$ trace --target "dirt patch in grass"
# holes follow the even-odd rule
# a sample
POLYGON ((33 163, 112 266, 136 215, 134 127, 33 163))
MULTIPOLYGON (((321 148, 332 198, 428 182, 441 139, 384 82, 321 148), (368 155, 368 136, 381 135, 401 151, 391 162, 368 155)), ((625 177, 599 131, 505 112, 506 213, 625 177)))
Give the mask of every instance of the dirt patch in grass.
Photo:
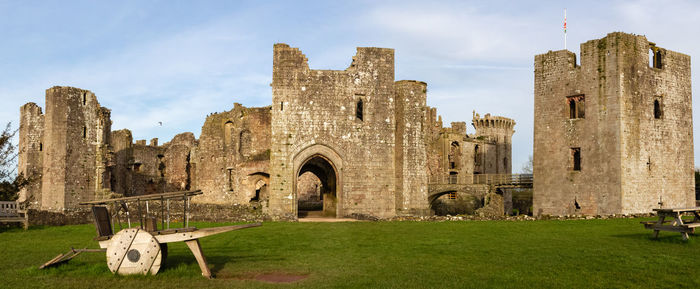
POLYGON ((263 282, 272 283, 291 283, 300 281, 308 278, 309 274, 299 274, 283 272, 276 272, 254 273, 249 273, 241 275, 236 275, 226 272, 218 272, 215 277, 217 279, 226 279, 249 280, 255 280, 263 282))

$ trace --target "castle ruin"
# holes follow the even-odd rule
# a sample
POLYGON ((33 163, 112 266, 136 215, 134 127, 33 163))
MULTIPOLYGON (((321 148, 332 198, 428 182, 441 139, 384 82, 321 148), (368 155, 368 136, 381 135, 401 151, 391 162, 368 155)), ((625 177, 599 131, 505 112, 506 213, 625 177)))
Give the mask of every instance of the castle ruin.
POLYGON ((612 33, 601 39, 591 40, 581 45, 581 64, 577 64, 576 55, 568 50, 553 51, 535 56, 535 66, 534 179, 533 205, 535 214, 560 215, 578 214, 597 215, 648 213, 654 208, 689 207, 694 205, 693 154, 693 140, 691 100, 690 56, 659 47, 642 36, 623 33, 612 33))
MULTIPOLYGON (((111 130, 110 110, 100 106, 93 92, 70 87, 54 87, 46 90, 46 114, 33 102, 21 107, 19 172, 38 180, 20 192, 20 199, 43 211, 64 212, 79 209, 78 203, 116 195, 129 196, 180 190, 200 189, 204 194, 192 200, 199 204, 251 206, 273 219, 296 219, 302 211, 317 210, 326 216, 387 218, 405 215, 421 216, 432 214, 434 202, 471 198, 481 198, 492 193, 488 185, 475 183, 475 174, 511 174, 511 139, 515 122, 505 117, 473 114, 472 124, 477 132, 467 135, 466 122, 456 122, 445 128, 435 109, 426 105, 427 84, 419 81, 394 80, 394 49, 359 47, 351 65, 345 70, 312 70, 303 52, 284 44, 275 44, 273 57, 272 104, 266 107, 248 108, 236 103, 232 110, 208 115, 197 140, 192 133, 181 133, 166 143, 133 139, 130 130, 111 130)), ((498 213, 503 214, 503 202, 494 205, 498 213)))

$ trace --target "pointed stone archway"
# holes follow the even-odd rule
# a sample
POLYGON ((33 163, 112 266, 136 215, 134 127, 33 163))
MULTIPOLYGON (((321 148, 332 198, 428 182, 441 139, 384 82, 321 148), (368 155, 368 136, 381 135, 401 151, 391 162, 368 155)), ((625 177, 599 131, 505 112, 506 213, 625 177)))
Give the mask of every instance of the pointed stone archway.
POLYGON ((294 191, 294 214, 300 217, 304 217, 304 211, 300 211, 299 206, 298 180, 301 175, 308 172, 313 173, 321 182, 321 187, 320 192, 323 205, 318 214, 328 217, 342 217, 342 168, 343 164, 342 159, 336 151, 327 146, 320 144, 314 144, 304 149, 294 157, 294 164, 295 172, 294 183, 292 187, 294 191))

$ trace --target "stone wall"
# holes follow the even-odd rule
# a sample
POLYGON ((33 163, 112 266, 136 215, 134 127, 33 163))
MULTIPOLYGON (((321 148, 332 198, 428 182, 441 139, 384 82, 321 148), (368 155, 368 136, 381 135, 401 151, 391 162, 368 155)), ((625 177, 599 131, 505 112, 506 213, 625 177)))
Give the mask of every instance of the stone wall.
POLYGON ((42 115, 39 107, 31 103, 21 108, 20 134, 19 171, 34 176, 34 183, 21 192, 21 200, 29 201, 30 206, 48 211, 58 211, 77 208, 79 202, 93 200, 110 190, 109 174, 107 170, 108 157, 107 152, 111 127, 110 110, 100 107, 94 94, 88 91, 70 87, 60 87, 56 86, 46 90, 46 114, 42 115))
POLYGON ((395 136, 395 168, 396 180, 395 199, 396 215, 429 215, 430 209, 427 201, 428 197, 428 171, 426 167, 427 160, 425 139, 423 126, 426 122, 426 103, 427 83, 415 81, 398 81, 395 85, 395 103, 396 107, 395 114, 396 127, 395 136))
POLYGON ((29 203, 31 207, 41 207, 41 202, 43 163, 43 144, 44 116, 40 107, 34 103, 27 103, 20 108, 20 116, 18 166, 18 173, 22 174, 31 181, 27 186, 23 187, 19 193, 19 202, 25 202, 29 203))
POLYGON ((270 107, 252 108, 246 108, 236 102, 232 110, 208 116, 203 126, 196 152, 196 158, 191 158, 196 164, 196 187, 205 193, 196 202, 222 204, 245 204, 255 197, 259 180, 267 186, 269 182, 269 175, 268 171, 270 155, 270 107))
POLYGON ((272 92, 273 91, 271 152, 270 165, 271 188, 270 195, 270 214, 275 216, 296 215, 297 197, 295 191, 298 174, 307 162, 317 155, 333 168, 332 172, 326 171, 324 178, 334 178, 337 203, 336 215, 348 216, 354 213, 363 213, 383 217, 389 217, 395 214, 394 132, 395 127, 394 78, 394 54, 392 49, 372 48, 359 48, 350 67, 343 71, 309 69, 306 57, 297 49, 284 44, 276 44, 274 48, 272 92))
POLYGON ((101 107, 90 91, 69 87, 55 87, 47 90, 46 115, 34 103, 21 107, 19 171, 40 180, 22 191, 22 200, 32 201, 33 206, 45 211, 75 210, 80 202, 116 195, 131 196, 183 190, 202 190, 203 195, 193 199, 193 205, 260 209, 259 214, 276 219, 296 219, 299 202, 312 185, 326 216, 360 216, 371 219, 385 219, 400 215, 429 215, 430 209, 429 182, 446 182, 453 173, 457 184, 471 184, 473 173, 501 173, 510 171, 510 138, 514 121, 500 117, 473 118, 476 135, 468 135, 466 122, 456 122, 446 129, 435 109, 427 106, 427 84, 419 81, 394 81, 394 50, 370 47, 358 48, 351 65, 346 70, 311 70, 301 50, 277 43, 274 47, 272 92, 272 106, 249 108, 235 102, 232 110, 207 115, 199 140, 188 132, 177 135, 169 142, 160 145, 157 140, 134 140, 131 131, 126 129, 111 131, 110 110, 101 107), (300 177, 305 172, 316 176, 313 182, 300 177), (496 128, 483 123, 492 119, 502 124, 496 128))

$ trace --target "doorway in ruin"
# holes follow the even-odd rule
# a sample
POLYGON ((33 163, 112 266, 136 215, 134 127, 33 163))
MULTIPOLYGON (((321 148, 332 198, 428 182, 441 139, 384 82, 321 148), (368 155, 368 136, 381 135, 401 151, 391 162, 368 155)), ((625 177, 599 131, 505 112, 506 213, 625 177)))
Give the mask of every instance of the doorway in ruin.
POLYGON ((429 197, 428 202, 429 202, 432 215, 441 216, 445 216, 449 215, 453 216, 460 215, 473 215, 477 209, 483 207, 482 200, 472 194, 454 191, 450 190, 450 191, 439 192, 429 197))
POLYGON ((318 154, 311 156, 305 161, 301 165, 297 173, 296 188, 297 210, 299 218, 310 217, 336 217, 338 206, 338 198, 337 189, 338 185, 336 168, 330 160, 322 155, 318 154))

